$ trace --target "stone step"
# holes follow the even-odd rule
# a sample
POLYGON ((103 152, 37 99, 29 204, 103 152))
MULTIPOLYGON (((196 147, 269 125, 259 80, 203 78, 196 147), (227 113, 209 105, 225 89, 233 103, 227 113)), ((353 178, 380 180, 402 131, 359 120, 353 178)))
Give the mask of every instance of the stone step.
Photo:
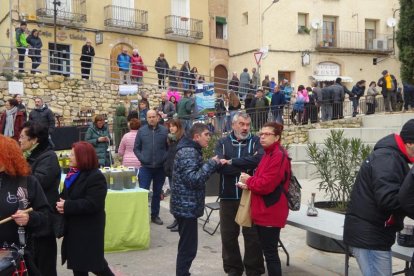
POLYGON ((344 137, 349 138, 360 138, 363 143, 376 143, 380 139, 390 134, 395 133, 399 133, 401 127, 384 128, 380 128, 344 128, 322 129, 315 129, 309 130, 309 142, 313 143, 314 142, 318 144, 322 144, 326 138, 330 135, 330 130, 344 130, 344 137))
POLYGON ((405 122, 409 120, 414 118, 414 113, 412 112, 407 112, 405 113, 387 114, 383 114, 364 116, 362 119, 362 124, 364 128, 376 128, 374 127, 381 128, 397 128, 401 129, 405 122))
MULTIPOLYGON (((310 161, 310 158, 307 153, 307 149, 308 145, 306 144, 290 144, 289 146, 288 153, 289 151, 289 156, 292 160, 293 163, 293 161, 302 162, 306 162, 310 161)), ((374 147, 375 143, 363 143, 372 147, 374 147)), ((323 148, 326 146, 323 144, 317 144, 318 148, 323 148)))
POLYGON ((316 167, 311 163, 309 162, 298 162, 296 161, 291 163, 292 167, 292 171, 296 178, 301 179, 311 179, 315 178, 316 167))

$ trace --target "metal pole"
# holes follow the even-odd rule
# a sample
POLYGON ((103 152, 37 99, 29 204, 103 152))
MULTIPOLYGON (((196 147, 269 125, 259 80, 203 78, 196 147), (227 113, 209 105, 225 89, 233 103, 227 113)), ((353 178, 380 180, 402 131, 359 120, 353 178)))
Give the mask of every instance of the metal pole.
POLYGON ((9 26, 9 31, 10 45, 11 50, 13 47, 13 20, 12 16, 13 8, 12 9, 13 0, 9 0, 9 15, 10 19, 9 26))
MULTIPOLYGON (((54 15, 54 42, 53 49, 52 60, 53 66, 51 66, 51 68, 56 69, 57 63, 56 57, 57 51, 57 6, 60 6, 61 2, 56 0, 53 1, 54 15)), ((54 69, 53 71, 55 71, 54 69)))
MULTIPOLYGON (((395 54, 395 26, 393 26, 393 54, 395 54)), ((397 11, 400 11, 400 9, 395 9, 393 12, 393 17, 395 20, 395 15, 397 11)))

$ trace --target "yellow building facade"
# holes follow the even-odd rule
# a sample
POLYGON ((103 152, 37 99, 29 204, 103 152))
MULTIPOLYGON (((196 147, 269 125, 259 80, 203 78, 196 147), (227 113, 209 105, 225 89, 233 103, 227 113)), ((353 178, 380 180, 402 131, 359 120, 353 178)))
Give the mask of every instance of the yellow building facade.
POLYGON ((261 48, 264 53, 261 63, 261 79, 266 74, 278 80, 289 79, 295 87, 301 84, 306 86, 311 84, 313 80, 324 81, 333 80, 338 76, 342 76, 344 80, 352 84, 364 78, 367 82, 378 80, 385 68, 399 79, 400 64, 398 60, 393 39, 398 17, 399 4, 397 0, 385 0, 381 1, 369 0, 274 0, 260 0, 256 1, 242 0, 229 0, 229 65, 232 71, 242 72, 244 66, 250 69, 257 66, 253 54, 261 48), (377 65, 372 64, 376 58, 377 65))
MULTIPOLYGON (((10 0, 0 0, 0 35, 5 38, 0 41, 0 46, 15 46, 14 40, 15 30, 21 21, 27 21, 29 30, 39 29, 43 45, 42 54, 43 62, 40 69, 47 72, 56 63, 51 60, 55 44, 60 56, 56 59, 59 63, 59 71, 66 75, 80 77, 80 67, 79 56, 82 47, 87 39, 91 40, 96 54, 92 71, 96 79, 118 78, 114 73, 117 69, 115 60, 122 48, 127 47, 131 54, 132 49, 138 49, 149 72, 144 74, 144 81, 154 83, 156 76, 153 66, 160 53, 164 53, 171 68, 174 64, 179 69, 186 59, 190 62, 191 67, 197 67, 200 74, 214 76, 215 67, 220 65, 225 69, 223 77, 227 77, 227 45, 216 41, 210 34, 210 25, 215 27, 215 17, 210 14, 210 2, 217 2, 226 8, 212 10, 226 20, 220 13, 226 11, 227 1, 191 0, 158 0, 154 1, 142 0, 59 0, 60 4, 57 8, 56 33, 56 39, 54 33, 55 29, 54 18, 54 0, 32 0, 28 1, 10 0), (8 15, 11 9, 12 21, 8 15)), ((30 71, 28 62, 26 66, 26 71, 30 71)), ((7 48, 1 48, 4 53, 7 48)), ((222 69, 219 73, 223 74, 222 69)))

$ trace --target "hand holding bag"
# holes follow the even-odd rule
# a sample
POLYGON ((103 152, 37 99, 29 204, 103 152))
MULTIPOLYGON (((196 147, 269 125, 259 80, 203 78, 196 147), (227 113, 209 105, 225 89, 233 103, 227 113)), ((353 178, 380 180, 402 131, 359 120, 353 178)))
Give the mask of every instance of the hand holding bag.
POLYGON ((251 207, 251 191, 246 189, 242 191, 242 194, 238 210, 235 218, 235 222, 241 226, 247 227, 251 227, 252 226, 251 213, 250 215, 251 207))

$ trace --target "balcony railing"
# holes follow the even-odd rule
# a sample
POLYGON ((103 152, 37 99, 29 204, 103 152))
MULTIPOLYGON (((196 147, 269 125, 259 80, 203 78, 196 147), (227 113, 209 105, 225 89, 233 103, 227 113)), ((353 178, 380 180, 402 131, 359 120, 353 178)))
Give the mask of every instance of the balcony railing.
MULTIPOLYGON (((57 6, 57 22, 72 25, 82 24, 87 21, 86 10, 86 0, 60 0, 60 5, 57 6)), ((47 22, 53 21, 54 17, 54 5, 52 0, 37 0, 37 5, 36 14, 39 20, 47 22)))
POLYGON ((199 40, 203 38, 203 21, 201 20, 185 17, 173 15, 165 16, 165 32, 166 36, 174 39, 181 40, 199 40))
POLYGON ((109 5, 104 7, 105 14, 104 25, 109 29, 120 31, 126 31, 136 33, 140 33, 148 31, 148 12, 143 10, 135 9, 111 5, 109 5))
POLYGON ((364 32, 338 31, 332 34, 324 33, 321 29, 316 34, 316 43, 315 48, 322 51, 341 51, 345 50, 352 51, 360 51, 364 52, 368 51, 381 52, 387 53, 393 50, 393 43, 392 34, 380 34, 376 33, 374 37, 370 37, 364 32))

